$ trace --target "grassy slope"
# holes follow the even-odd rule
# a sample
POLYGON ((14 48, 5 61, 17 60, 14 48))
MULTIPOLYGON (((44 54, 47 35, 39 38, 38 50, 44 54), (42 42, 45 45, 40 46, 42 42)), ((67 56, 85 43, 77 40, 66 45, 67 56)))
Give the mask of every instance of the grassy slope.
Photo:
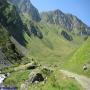
MULTIPOLYGON (((32 58, 36 59, 39 63, 41 63, 45 65, 49 64, 50 65, 58 65, 60 67, 63 62, 67 62, 66 61, 72 54, 73 53, 75 52, 78 46, 77 46, 79 42, 76 42, 79 40, 75 39, 74 41, 70 42, 68 41, 59 34, 58 33, 59 30, 60 32, 64 29, 60 28, 56 27, 58 26, 49 25, 49 26, 45 24, 38 24, 38 25, 42 32, 44 36, 44 38, 42 39, 38 39, 37 37, 33 36, 30 38, 25 32, 25 38, 28 42, 27 49, 28 47, 28 55, 27 53, 28 58, 32 58), (42 27, 44 28, 41 28, 42 27)), ((34 89, 39 90, 83 90, 80 88, 82 87, 78 85, 74 80, 66 78, 64 80, 64 76, 59 73, 59 70, 55 70, 54 75, 52 74, 48 79, 47 83, 43 86, 42 84, 34 85, 30 85, 29 90, 36 90, 34 89), (56 75, 56 78, 53 77, 56 75)), ((11 73, 11 76, 5 80, 5 83, 8 84, 11 82, 13 82, 16 86, 20 87, 21 83, 25 83, 26 80, 30 72, 31 71, 25 70, 21 71, 19 71, 11 73), (21 79, 20 77, 21 75, 21 79), (19 83, 16 83, 17 82, 19 83)), ((78 39, 80 39, 79 36, 78 39)))
POLYGON ((81 74, 88 75, 86 76, 90 77, 90 70, 84 72, 83 69, 83 65, 88 63, 89 65, 90 63, 90 38, 88 38, 88 40, 78 49, 70 59, 69 61, 64 64, 64 66, 65 68, 78 73, 81 74))
POLYGON ((55 70, 53 74, 49 77, 47 81, 43 86, 42 82, 41 84, 33 85, 28 88, 31 90, 31 89, 34 90, 83 90, 80 85, 77 84, 76 81, 75 81, 72 79, 68 78, 64 76, 57 70, 55 70))
MULTIPOLYGON (((52 74, 52 75, 48 77, 48 79, 44 85, 42 82, 38 84, 30 84, 29 82, 28 87, 29 89, 27 90, 83 90, 80 85, 77 84, 75 80, 68 78, 64 76, 57 70, 55 70, 52 74)), ((25 70, 21 71, 13 72, 10 77, 6 79, 4 83, 7 85, 12 85, 13 86, 14 85, 19 87, 19 89, 21 84, 25 84, 25 82, 28 78, 29 75, 31 71, 29 70, 25 70)))
POLYGON ((45 64, 45 63, 48 64, 48 63, 51 64, 61 64, 62 62, 63 61, 67 59, 70 54, 74 52, 77 47, 77 45, 76 40, 75 40, 71 42, 68 41, 60 35, 60 33, 63 29, 64 28, 59 28, 56 26, 44 24, 40 24, 39 27, 41 30, 44 36, 43 40, 42 38, 41 40, 36 37, 32 36, 30 39, 26 34, 25 37, 28 42, 28 43, 27 47, 29 51, 28 56, 29 57, 33 57, 37 59, 39 61, 40 61, 45 64), (41 28, 42 27, 44 28, 41 28))

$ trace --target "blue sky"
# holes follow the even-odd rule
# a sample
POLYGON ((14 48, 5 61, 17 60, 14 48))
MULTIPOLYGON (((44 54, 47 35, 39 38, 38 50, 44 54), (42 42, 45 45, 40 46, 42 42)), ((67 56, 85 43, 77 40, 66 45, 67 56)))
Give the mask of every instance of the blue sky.
POLYGON ((45 11, 56 10, 54 9, 59 9, 65 13, 70 13, 78 17, 79 18, 85 23, 90 26, 90 0, 31 0, 32 4, 39 10, 39 12, 45 11))

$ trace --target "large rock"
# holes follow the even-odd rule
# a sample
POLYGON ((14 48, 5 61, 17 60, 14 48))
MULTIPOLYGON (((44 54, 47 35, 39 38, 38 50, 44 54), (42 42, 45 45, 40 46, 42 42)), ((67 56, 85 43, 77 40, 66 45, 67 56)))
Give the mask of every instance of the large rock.
POLYGON ((83 66, 83 70, 90 70, 90 64, 86 63, 88 64, 84 64, 83 66))
POLYGON ((44 77, 43 76, 40 72, 41 71, 36 71, 32 72, 29 76, 29 79, 30 83, 40 82, 44 81, 44 77))

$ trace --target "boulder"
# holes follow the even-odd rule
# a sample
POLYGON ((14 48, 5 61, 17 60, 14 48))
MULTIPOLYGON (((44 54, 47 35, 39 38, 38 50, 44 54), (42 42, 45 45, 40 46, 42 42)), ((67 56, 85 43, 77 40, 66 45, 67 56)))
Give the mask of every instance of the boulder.
POLYGON ((83 66, 83 70, 89 70, 90 68, 90 64, 86 63, 88 64, 84 64, 83 66))
POLYGON ((85 64, 83 67, 83 70, 87 70, 87 66, 85 64))
POLYGON ((42 74, 38 71, 34 72, 32 72, 29 77, 30 84, 31 83, 40 82, 44 81, 44 78, 42 74))

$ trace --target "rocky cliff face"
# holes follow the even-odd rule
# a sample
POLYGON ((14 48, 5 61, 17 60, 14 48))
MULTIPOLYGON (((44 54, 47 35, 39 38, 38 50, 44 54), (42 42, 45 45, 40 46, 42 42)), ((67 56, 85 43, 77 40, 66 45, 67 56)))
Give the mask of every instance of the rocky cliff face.
POLYGON ((13 36, 21 45, 25 46, 26 42, 23 35, 24 35, 24 30, 28 29, 26 28, 25 28, 19 15, 17 11, 16 12, 16 8, 6 2, 6 0, 0 0, 0 24, 4 26, 11 36, 13 36))
POLYGON ((7 65, 4 65, 5 66, 11 65, 9 64, 11 63, 18 62, 18 60, 21 60, 22 55, 20 55, 21 51, 18 52, 18 50, 16 48, 17 45, 12 43, 10 39, 12 36, 20 45, 25 46, 26 44, 26 42, 24 38, 24 31, 28 28, 25 28, 21 20, 19 15, 16 10, 15 7, 11 6, 13 5, 8 4, 6 0, 0 0, 0 50, 1 48, 0 53, 0 65, 1 63, 3 67, 3 65, 4 63, 7 65), (6 61, 6 63, 5 62, 6 61))
POLYGON ((30 1, 31 0, 8 0, 9 2, 16 6, 17 10, 22 14, 24 15, 24 14, 28 16, 33 20, 36 21, 40 21, 41 20, 40 17, 39 13, 37 9, 37 8, 34 7, 30 1))
POLYGON ((75 16, 74 16, 70 14, 66 14, 59 10, 54 10, 56 11, 45 12, 41 13, 42 22, 43 21, 45 21, 51 24, 55 24, 60 26, 63 27, 69 31, 75 30, 73 31, 78 34, 90 35, 90 28, 75 16))

